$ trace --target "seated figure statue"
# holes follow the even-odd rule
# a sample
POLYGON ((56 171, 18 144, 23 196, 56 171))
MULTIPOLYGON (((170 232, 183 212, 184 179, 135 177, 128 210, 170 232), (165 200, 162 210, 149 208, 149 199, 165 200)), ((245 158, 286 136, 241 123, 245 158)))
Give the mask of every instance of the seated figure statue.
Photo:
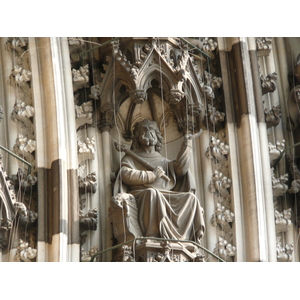
MULTIPOLYGON (((115 187, 115 196, 112 200, 113 204, 123 208, 121 202, 121 198, 127 201, 125 205, 128 211, 132 205, 126 200, 135 198, 137 206, 135 210, 136 218, 140 227, 136 232, 145 237, 157 237, 169 239, 174 239, 194 241, 199 243, 204 233, 205 227, 204 223, 203 210, 198 199, 194 194, 195 190, 189 168, 190 159, 192 154, 192 135, 186 134, 176 160, 172 161, 164 157, 160 153, 162 146, 162 136, 156 123, 146 119, 136 124, 134 131, 133 142, 131 148, 134 151, 125 151, 126 153, 122 160, 115 187)), ((136 227, 137 221, 131 224, 136 227)))

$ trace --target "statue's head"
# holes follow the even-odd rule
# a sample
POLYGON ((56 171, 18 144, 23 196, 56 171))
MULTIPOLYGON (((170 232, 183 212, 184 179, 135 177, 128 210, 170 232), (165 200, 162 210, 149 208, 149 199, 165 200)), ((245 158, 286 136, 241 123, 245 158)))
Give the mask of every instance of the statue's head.
POLYGON ((156 122, 146 119, 143 120, 143 121, 136 123, 133 132, 133 136, 132 140, 133 140, 131 148, 134 150, 140 149, 140 145, 145 143, 151 146, 155 146, 155 150, 160 153, 162 149, 162 146, 163 138, 159 129, 156 122))

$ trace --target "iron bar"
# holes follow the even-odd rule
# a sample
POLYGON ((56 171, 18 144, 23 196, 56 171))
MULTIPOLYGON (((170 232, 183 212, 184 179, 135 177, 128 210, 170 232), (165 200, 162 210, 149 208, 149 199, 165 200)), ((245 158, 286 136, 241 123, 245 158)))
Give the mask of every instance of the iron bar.
POLYGON ((8 153, 14 157, 21 161, 27 165, 28 165, 28 174, 32 173, 31 172, 32 165, 30 163, 18 156, 14 153, 4 147, 0 145, 0 148, 8 153))

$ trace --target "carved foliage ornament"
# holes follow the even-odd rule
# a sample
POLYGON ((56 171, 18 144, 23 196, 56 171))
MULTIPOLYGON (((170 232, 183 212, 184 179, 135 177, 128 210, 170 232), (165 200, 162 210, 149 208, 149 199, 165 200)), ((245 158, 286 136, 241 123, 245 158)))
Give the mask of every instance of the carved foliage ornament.
POLYGON ((263 95, 270 92, 274 92, 276 90, 276 86, 277 74, 275 71, 274 73, 270 74, 265 77, 262 75, 261 74, 261 79, 262 93, 263 95))

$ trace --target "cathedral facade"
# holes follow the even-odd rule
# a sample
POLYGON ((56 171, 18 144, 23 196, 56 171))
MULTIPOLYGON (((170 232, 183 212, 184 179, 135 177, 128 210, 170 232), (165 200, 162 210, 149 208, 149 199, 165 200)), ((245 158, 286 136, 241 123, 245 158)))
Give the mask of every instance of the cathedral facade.
POLYGON ((0 42, 0 151, 1 155, 0 224, 0 261, 5 262, 182 262, 299 262, 300 186, 300 38, 243 37, 239 38, 213 37, 121 37, 91 38, 77 37, 67 38, 1 37, 0 42))

